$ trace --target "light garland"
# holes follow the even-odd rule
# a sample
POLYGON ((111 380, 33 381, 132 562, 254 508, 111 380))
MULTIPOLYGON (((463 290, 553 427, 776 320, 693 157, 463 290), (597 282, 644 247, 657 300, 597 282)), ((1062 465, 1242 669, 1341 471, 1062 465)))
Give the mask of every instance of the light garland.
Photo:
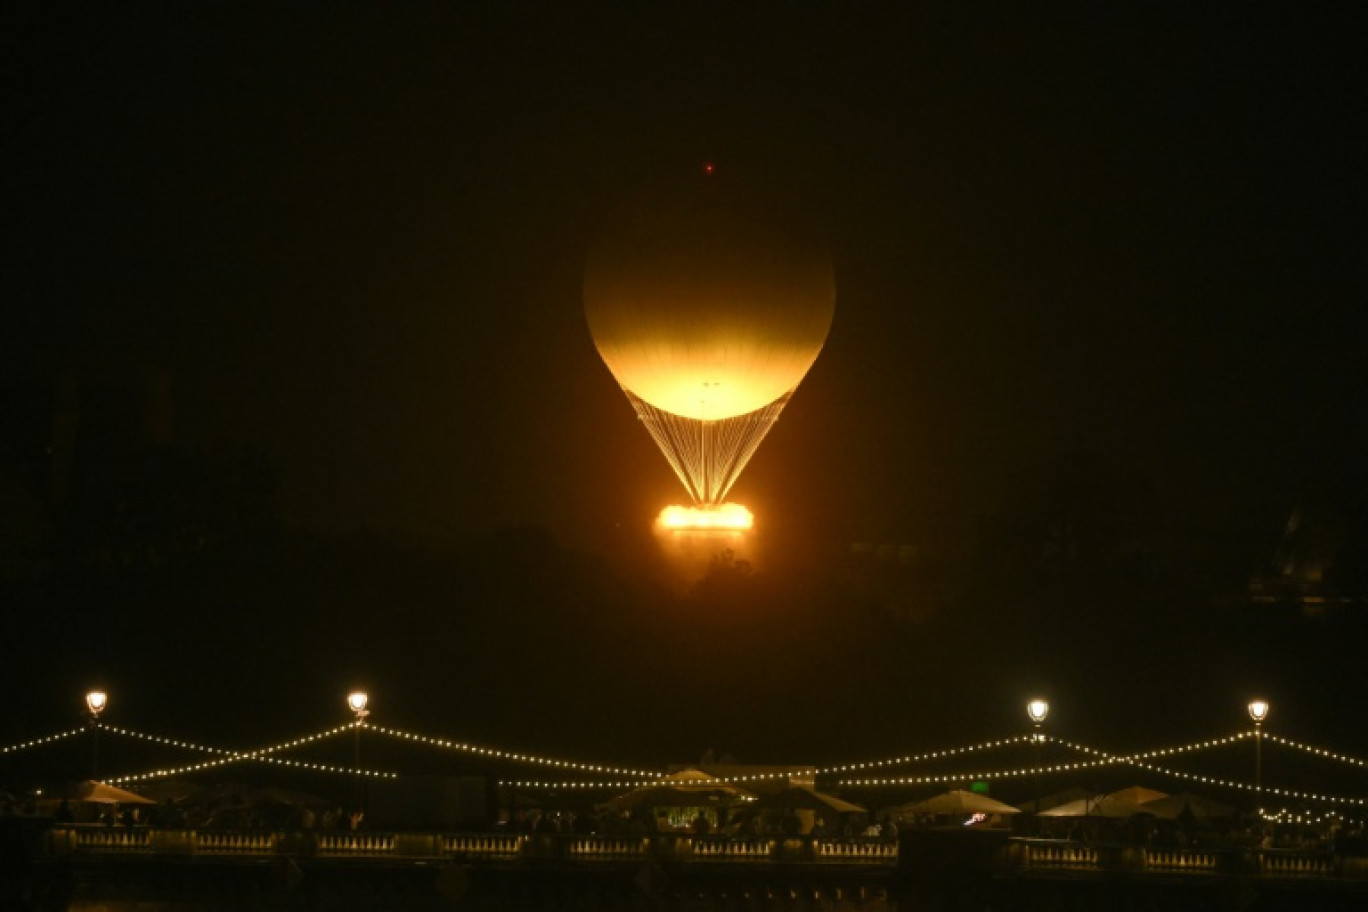
MULTIPOLYGON (((814 771, 816 776, 829 775, 872 768, 904 765, 951 757, 963 754, 1009 746, 1027 741, 1037 740, 1037 736, 1033 734, 1010 737, 967 746, 932 751, 921 754, 892 759, 888 759, 821 768, 814 771)), ((1040 740, 1050 740, 1045 736, 1040 736, 1040 740)))
POLYGON ((499 787, 584 790, 602 789, 606 790, 631 789, 659 786, 668 787, 670 783, 663 783, 658 779, 651 780, 621 781, 548 781, 518 780, 500 780, 496 783, 499 787))
POLYGON ((962 781, 1019 778, 1047 773, 1070 772, 1103 766, 1130 765, 1171 777, 1227 788, 1271 794, 1286 798, 1364 806, 1368 806, 1368 799, 1314 794, 1223 779, 1178 771, 1147 762, 1151 758, 1161 757, 1224 746, 1254 737, 1254 732, 1242 732, 1235 735, 1167 748, 1155 749, 1128 755, 1114 755, 1086 746, 1051 737, 1046 739, 1068 748, 1094 756, 1096 760, 1004 770, 918 776, 841 780, 838 784, 844 786, 873 786, 939 784, 962 781))
POLYGON ((1283 824, 1290 823, 1315 826, 1323 826, 1328 824, 1350 822, 1343 814, 1336 810, 1318 814, 1307 811, 1295 811, 1284 808, 1278 811, 1264 814, 1264 818, 1268 821, 1277 824, 1283 824))
MULTIPOLYGON (((1130 758, 1147 759, 1221 747, 1253 737, 1253 732, 1241 732, 1230 736, 1200 741, 1185 745, 1147 750, 1124 756, 1130 758)), ((1101 757, 1111 757, 1118 756, 1083 745, 1058 738, 1050 738, 1053 742, 1073 750, 1101 757)))
MULTIPOLYGON (((801 768, 794 770, 713 777, 716 782, 726 784, 744 784, 750 782, 762 782, 788 778, 796 774, 808 774, 814 778, 852 770, 903 765, 944 758, 977 751, 1003 747, 1034 739, 1036 735, 1023 735, 966 746, 926 752, 922 754, 828 767, 801 768)), ((633 781, 608 783, 597 781, 562 780, 558 781, 513 781, 499 784, 519 787, 589 789, 607 786, 619 788, 638 788, 658 783, 633 781)))
MULTIPOLYGON (((817 778, 855 771, 911 765, 1031 742, 1049 742, 1091 756, 1091 760, 998 770, 906 776, 842 779, 836 784, 850 787, 914 785, 1017 778, 1120 765, 1133 766, 1166 776, 1224 788, 1258 792, 1289 799, 1368 806, 1368 799, 1308 793, 1174 770, 1149 762, 1155 759, 1221 747, 1257 737, 1322 758, 1366 769, 1368 761, 1256 730, 1187 744, 1117 755, 1039 732, 899 757, 830 766, 714 777, 718 784, 740 784, 780 779, 803 773, 817 778)), ((501 780, 499 786, 547 789, 625 789, 659 785, 663 773, 547 757, 470 744, 371 724, 359 719, 344 725, 250 751, 236 751, 128 730, 93 720, 87 726, 0 748, 0 756, 68 739, 91 728, 163 745, 218 755, 217 759, 109 779, 111 783, 146 781, 246 761, 257 761, 311 770, 379 779, 397 779, 399 773, 341 767, 276 757, 277 753, 364 728, 393 738, 491 758, 628 779, 565 781, 501 780)))
MULTIPOLYGON (((1175 770, 1145 762, 1149 758, 1167 756, 1175 754, 1224 746, 1258 736, 1256 732, 1246 731, 1222 738, 1208 740, 1176 747, 1152 750, 1129 755, 1111 755, 1093 748, 1057 739, 1057 743, 1075 750, 1103 758, 1091 765, 1117 764, 1130 765, 1175 778, 1232 789, 1270 794, 1287 798, 1363 806, 1368 806, 1368 799, 1340 796, 1323 795, 1212 777, 1175 770)), ((1262 737, 1272 737, 1265 733, 1262 737)))
POLYGON ((19 751, 59 741, 79 734, 85 731, 85 728, 79 728, 7 746, 0 747, 0 755, 19 751))
POLYGON ((619 768, 575 761, 542 757, 446 740, 446 739, 412 733, 366 723, 365 728, 399 739, 456 751, 529 764, 579 770, 606 775, 623 775, 639 777, 661 777, 663 773, 619 768))
POLYGON ((1271 741, 1280 745, 1296 749, 1327 759, 1363 768, 1368 768, 1368 761, 1362 759, 1336 753, 1329 750, 1308 745, 1265 732, 1262 736, 1265 740, 1271 741))
MULTIPOLYGON (((1042 733, 1018 736, 961 747, 937 750, 909 756, 820 768, 810 771, 815 777, 853 770, 906 765, 1014 745, 1024 742, 1050 742, 1098 758, 1090 761, 1063 763, 1004 770, 838 780, 838 785, 856 787, 873 786, 941 784, 979 779, 983 780, 1021 778, 1047 773, 1072 772, 1106 766, 1129 765, 1174 778, 1245 791, 1257 791, 1289 798, 1368 806, 1368 800, 1349 797, 1321 795, 1271 787, 1257 787, 1248 783, 1174 770, 1147 762, 1152 759, 1222 747, 1255 737, 1254 731, 1244 731, 1233 735, 1164 748, 1151 749, 1127 755, 1116 755, 1042 733)), ((547 789, 641 788, 653 783, 638 781, 542 781, 520 780, 499 783, 504 786, 547 789)), ((733 784, 786 777, 791 771, 716 778, 719 783, 733 784)), ((1289 742, 1289 746, 1358 765, 1355 759, 1289 742)))
POLYGON ((220 759, 111 778, 107 780, 112 784, 146 781, 214 768, 244 761, 255 761, 317 771, 379 779, 398 779, 398 773, 339 767, 325 764, 293 760, 271 756, 276 753, 328 738, 364 726, 362 722, 353 722, 321 732, 251 751, 233 751, 124 729, 97 722, 96 727, 115 734, 165 745, 220 755, 220 759))

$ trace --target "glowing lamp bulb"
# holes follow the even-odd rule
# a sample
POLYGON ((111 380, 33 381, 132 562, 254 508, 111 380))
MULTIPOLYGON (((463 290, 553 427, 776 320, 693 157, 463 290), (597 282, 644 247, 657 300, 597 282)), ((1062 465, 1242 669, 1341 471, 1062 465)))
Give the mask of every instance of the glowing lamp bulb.
POLYGON ((1039 724, 1043 722, 1048 714, 1049 708, 1048 702, 1042 699, 1033 699, 1027 705, 1027 711, 1029 716, 1034 723, 1039 724))
POLYGON ((1249 703, 1247 708, 1250 717, 1256 724, 1261 723, 1266 719, 1269 711, 1269 704, 1266 700, 1260 699, 1255 699, 1249 703))
POLYGON ((107 705, 108 699, 106 692, 96 690, 89 692, 86 696, 86 704, 90 712, 94 716, 98 716, 107 705))
POLYGON ((359 691, 354 691, 347 696, 347 706, 360 718, 364 717, 367 713, 366 707, 368 702, 368 696, 365 692, 359 691))
POLYGON ((711 531, 738 532, 752 529, 754 522, 753 514, 743 505, 730 503, 721 505, 700 507, 672 506, 666 507, 659 516, 658 521, 663 529, 675 531, 711 531))

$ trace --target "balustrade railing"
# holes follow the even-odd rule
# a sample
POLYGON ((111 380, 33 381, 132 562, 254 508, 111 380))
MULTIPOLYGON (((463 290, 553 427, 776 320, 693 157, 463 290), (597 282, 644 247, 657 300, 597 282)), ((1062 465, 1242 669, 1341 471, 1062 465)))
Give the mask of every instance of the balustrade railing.
POLYGON ((488 834, 445 834, 440 837, 442 854, 447 855, 480 857, 494 859, 508 859, 515 858, 522 854, 527 837, 520 835, 488 834))
POLYGON ((1213 872, 1217 870, 1218 858, 1215 852, 1177 849, 1147 848, 1144 854, 1144 865, 1147 870, 1185 872, 1213 872))
POLYGON ((1029 843, 1027 847, 1027 867, 1034 868, 1087 869, 1098 867, 1098 854, 1096 848, 1078 843, 1059 843, 1051 844, 1029 843))
POLYGON ((814 858, 819 861, 846 862, 854 863, 865 862, 894 863, 898 857, 898 847, 896 843, 881 840, 820 838, 814 842, 814 858))
MULTIPOLYGON (((444 834, 365 832, 268 832, 76 826, 55 826, 48 832, 47 850, 57 853, 77 852, 104 855, 187 854, 229 856, 310 855, 335 858, 396 857, 456 858, 486 862, 565 861, 591 864, 651 859, 697 863, 760 863, 767 862, 837 864, 891 870, 899 864, 899 845, 874 839, 831 837, 762 837, 740 838, 678 834, 444 834)), ((1169 874, 1239 873, 1272 878, 1368 879, 1368 858, 1319 850, 1272 850, 1234 847, 1213 849, 1114 846, 1029 839, 1005 840, 1000 865, 1026 874, 1032 870, 1149 872, 1169 874)))
POLYGON ((1276 851, 1264 851, 1259 853, 1259 869, 1262 874, 1272 877, 1305 877, 1320 878, 1332 876, 1337 872, 1334 856, 1324 853, 1310 854, 1276 851))
POLYGON ((214 831, 186 831, 184 835, 188 837, 191 850, 199 853, 220 854, 268 854, 276 849, 274 834, 246 832, 214 831))
POLYGON ((70 831, 76 848, 98 851, 137 851, 149 849, 149 831, 135 829, 91 828, 70 831))
POLYGON ((630 837, 607 835, 570 836, 566 842, 566 855, 580 859, 598 859, 615 860, 625 858, 644 857, 650 855, 650 838, 645 836, 634 836, 630 837))
POLYGON ((326 833, 318 837, 316 854, 357 856, 366 855, 384 855, 393 854, 395 847, 395 838, 393 834, 363 832, 345 832, 341 833, 326 833))
POLYGON ((335 857, 402 856, 445 856, 492 860, 510 860, 518 858, 563 858, 589 862, 657 858, 710 862, 821 861, 832 863, 892 865, 897 861, 897 844, 858 839, 792 837, 783 839, 760 837, 738 838, 676 834, 399 834, 363 831, 274 833, 251 831, 123 829, 81 827, 54 827, 51 844, 58 849, 102 853, 167 853, 237 855, 300 854, 335 857))

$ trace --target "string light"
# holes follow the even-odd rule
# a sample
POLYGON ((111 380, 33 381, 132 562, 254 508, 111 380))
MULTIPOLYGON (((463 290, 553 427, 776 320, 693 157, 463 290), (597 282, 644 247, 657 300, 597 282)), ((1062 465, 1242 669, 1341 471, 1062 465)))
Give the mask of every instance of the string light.
MULTIPOLYGON (((1112 755, 1096 749, 1055 738, 1049 739, 1062 746, 1097 757, 1095 760, 1007 770, 966 772, 920 776, 843 780, 838 783, 843 786, 880 786, 948 783, 965 781, 1019 778, 1045 773, 1071 772, 1104 766, 1130 765, 1163 775, 1204 784, 1246 791, 1259 791, 1253 784, 1173 770, 1146 761, 1152 758, 1220 747, 1253 737, 1253 732, 1242 732, 1235 735, 1173 747, 1150 750, 1128 755, 1112 755)), ((1316 794, 1265 786, 1260 791, 1283 797, 1321 802, 1368 806, 1368 799, 1316 794)))
POLYGON ((6 754, 56 742, 80 734, 87 729, 79 728, 23 742, 8 746, 0 747, 0 754, 6 754))
POLYGON ((379 779, 398 779, 398 773, 369 770, 359 770, 319 763, 294 760, 272 756, 277 753, 335 736, 358 727, 363 723, 353 722, 321 732, 251 751, 233 751, 129 730, 96 722, 97 727, 114 734, 165 745, 219 755, 219 759, 110 778, 109 783, 116 784, 152 780, 219 767, 243 761, 253 761, 323 772, 362 776, 379 779))
MULTIPOLYGON (((1297 799, 1368 806, 1368 799, 1307 793, 1288 789, 1264 786, 1173 770, 1143 762, 1149 758, 1223 746, 1257 736, 1254 731, 1246 731, 1228 737, 1204 741, 1178 747, 1147 751, 1126 756, 1113 757, 1095 749, 1060 741, 1066 746, 1107 758, 1112 762, 1135 766, 1172 777, 1239 790, 1261 792, 1297 799)), ((1275 739, 1282 743, 1316 753, 1321 750, 1289 742, 1284 739, 1275 739)), ((1351 758, 1333 754, 1333 758, 1352 763, 1358 762, 1351 758)), ((1274 738, 1265 732, 1263 738, 1274 738)))
POLYGON ((367 724, 366 727, 378 733, 405 740, 451 750, 528 764, 578 770, 607 775, 659 778, 663 773, 619 768, 604 765, 515 753, 499 749, 450 741, 446 739, 402 731, 381 726, 367 724))
MULTIPOLYGON (((999 770, 839 780, 841 787, 940 784, 976 780, 1023 778, 1043 773, 1073 772, 1108 766, 1131 765, 1174 778, 1246 791, 1256 791, 1252 784, 1174 770, 1147 762, 1153 759, 1223 747, 1253 737, 1253 732, 1240 732, 1233 735, 1202 740, 1188 744, 1147 750, 1127 755, 1117 755, 1042 733, 1041 739, 1096 758, 1092 760, 999 770)), ((854 770, 906 765, 1009 746, 1032 740, 1033 735, 1023 735, 961 747, 937 750, 915 755, 799 771, 789 771, 715 777, 718 783, 730 784, 787 777, 797 772, 810 772, 814 777, 854 770)), ((654 783, 637 781, 519 780, 499 783, 512 787, 558 789, 640 788, 654 783)), ((1352 804, 1368 804, 1364 799, 1304 793, 1286 789, 1264 788, 1265 792, 1291 798, 1352 804)), ((1341 758, 1352 763, 1354 758, 1341 758)))
MULTIPOLYGON (((1035 735, 1022 735, 966 746, 932 751, 921 754, 892 759, 888 759, 821 768, 814 771, 817 776, 828 775, 873 768, 905 765, 950 757, 968 753, 1005 747, 1032 740, 1035 735)), ((1047 736, 1042 736, 1045 740, 1049 740, 1047 736)))
MULTIPOLYGON (((1094 759, 1008 769, 937 774, 840 779, 842 787, 912 785, 1018 778, 1046 773, 1063 773, 1107 766, 1129 765, 1174 778, 1237 790, 1258 791, 1287 799, 1368 806, 1368 799, 1310 793, 1275 787, 1257 788, 1249 783, 1175 770, 1150 762, 1157 759, 1227 746, 1256 736, 1256 732, 1246 731, 1223 737, 1118 755, 1049 735, 1021 735, 899 757, 821 767, 809 767, 713 777, 719 784, 745 784, 807 775, 814 778, 858 771, 894 768, 1007 747, 1040 738, 1094 759)), ((572 781, 500 781, 503 786, 556 789, 624 789, 658 785, 663 773, 527 754, 372 725, 360 720, 250 751, 235 751, 124 729, 94 720, 89 725, 117 735, 215 755, 217 759, 109 779, 111 783, 144 781, 247 761, 256 761, 318 771, 385 779, 398 778, 398 773, 353 769, 279 757, 273 755, 362 728, 401 740, 502 760, 619 778, 572 781)), ((1263 732, 1268 741, 1325 759, 1368 769, 1368 761, 1263 732)), ((1 747, 2 755, 53 743, 82 734, 84 727, 1 747)))
POLYGON ((1321 826, 1337 823, 1353 822, 1337 810, 1333 810, 1317 813, 1305 810, 1294 811, 1285 808, 1278 811, 1264 814, 1265 819, 1274 823, 1292 823, 1321 826))
POLYGON ((1362 759, 1340 754, 1329 750, 1299 743, 1264 731, 1263 738, 1283 746, 1297 749, 1324 758, 1363 768, 1368 768, 1368 762, 1362 759))
POLYGON ((629 789, 657 786, 662 784, 658 778, 653 780, 623 781, 549 781, 515 780, 499 780, 497 784, 501 787, 529 788, 544 789, 602 789, 606 790, 629 789))
MULTIPOLYGON (((796 775, 806 775, 815 778, 854 770, 904 765, 949 757, 972 752, 1003 747, 1030 740, 1032 736, 1015 736, 956 748, 946 748, 915 755, 827 767, 803 768, 745 774, 714 776, 714 781, 724 784, 741 784, 788 779, 796 775)), ((549 782, 511 782, 507 784, 517 787, 562 788, 596 788, 606 784, 598 781, 577 781, 569 780, 549 782)), ((611 782, 612 787, 627 788, 646 787, 654 782, 611 782)))

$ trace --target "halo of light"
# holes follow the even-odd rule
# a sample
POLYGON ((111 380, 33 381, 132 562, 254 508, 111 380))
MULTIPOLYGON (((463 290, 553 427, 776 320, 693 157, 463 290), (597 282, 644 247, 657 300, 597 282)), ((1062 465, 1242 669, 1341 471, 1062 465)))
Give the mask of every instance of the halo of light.
POLYGON ((657 521, 662 529, 670 531, 718 531, 733 532, 750 530, 754 524, 754 517, 750 510, 741 504, 727 503, 713 507, 709 506, 700 507, 672 505, 662 509, 657 521))

